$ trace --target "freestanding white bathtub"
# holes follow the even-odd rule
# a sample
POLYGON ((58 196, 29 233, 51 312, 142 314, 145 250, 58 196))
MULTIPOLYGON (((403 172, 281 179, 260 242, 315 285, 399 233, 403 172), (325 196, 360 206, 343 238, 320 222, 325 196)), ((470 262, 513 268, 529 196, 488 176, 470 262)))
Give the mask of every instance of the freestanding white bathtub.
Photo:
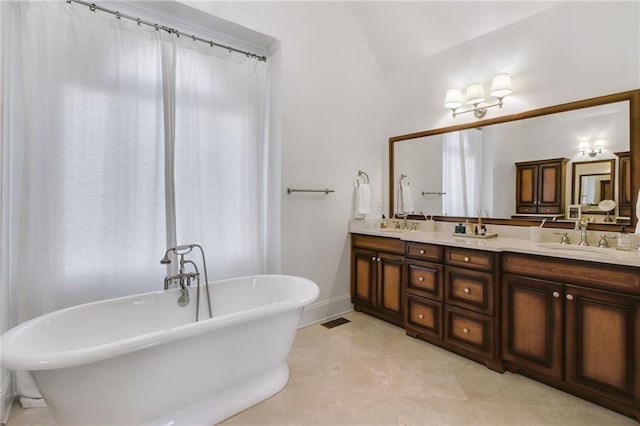
MULTIPOLYGON (((286 385, 289 375, 286 358, 293 342, 303 307, 318 298, 317 284, 303 278, 278 275, 259 275, 214 282, 210 286, 214 318, 195 322, 195 289, 190 289, 192 302, 184 308, 178 306, 179 290, 160 291, 81 305, 46 314, 15 327, 2 336, 2 365, 8 369, 31 370, 56 422, 61 425, 212 425, 275 394, 286 385)), ((200 316, 207 312, 201 299, 200 316)))

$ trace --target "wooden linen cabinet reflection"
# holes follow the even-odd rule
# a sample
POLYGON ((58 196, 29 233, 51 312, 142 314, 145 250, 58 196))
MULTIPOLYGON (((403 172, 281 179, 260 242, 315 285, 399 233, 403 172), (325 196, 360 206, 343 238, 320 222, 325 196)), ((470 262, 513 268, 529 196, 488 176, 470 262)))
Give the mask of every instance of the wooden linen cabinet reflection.
POLYGON ((516 167, 516 214, 564 214, 566 165, 569 160, 565 158, 553 159, 515 163, 516 167))

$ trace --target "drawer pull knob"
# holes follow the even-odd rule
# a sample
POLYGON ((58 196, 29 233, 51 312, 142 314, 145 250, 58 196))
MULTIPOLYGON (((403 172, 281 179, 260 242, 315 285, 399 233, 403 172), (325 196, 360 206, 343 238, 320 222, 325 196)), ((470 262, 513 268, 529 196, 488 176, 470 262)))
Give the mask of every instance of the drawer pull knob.
POLYGON ((559 296, 559 292, 553 292, 553 297, 555 298, 559 298, 560 294, 559 296))
POLYGON ((573 300, 574 297, 572 296, 574 295, 568 294, 566 295, 566 299, 570 301, 573 300))
POLYGON ((463 330, 462 330, 464 334, 469 334, 469 331, 471 331, 467 328, 463 328, 463 330))
POLYGON ((424 249, 420 249, 419 252, 421 255, 425 254, 425 250, 424 249))
POLYGON ((420 276, 418 279, 418 281, 423 282, 424 281, 424 277, 420 276))
POLYGON ((423 314, 419 314, 418 317, 420 319, 424 319, 424 315, 423 314))
POLYGON ((463 290, 465 294, 469 294, 470 293, 470 289, 468 288, 464 288, 464 290, 463 290))
POLYGON ((464 262, 468 263, 470 260, 470 258, 466 256, 464 258, 464 262))

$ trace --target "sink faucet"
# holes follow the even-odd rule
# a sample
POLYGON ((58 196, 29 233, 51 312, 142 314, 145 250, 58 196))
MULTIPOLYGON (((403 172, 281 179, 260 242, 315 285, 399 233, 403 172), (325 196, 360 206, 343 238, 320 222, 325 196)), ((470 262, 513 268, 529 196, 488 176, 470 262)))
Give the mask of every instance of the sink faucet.
POLYGON ((581 246, 589 246, 587 230, 589 221, 584 220, 580 220, 579 222, 580 236, 580 241, 578 245, 581 246))
POLYGON ((396 216, 402 219, 403 219, 402 229, 407 230, 408 228, 407 221, 408 215, 409 214, 405 212, 404 214, 396 214, 396 216))

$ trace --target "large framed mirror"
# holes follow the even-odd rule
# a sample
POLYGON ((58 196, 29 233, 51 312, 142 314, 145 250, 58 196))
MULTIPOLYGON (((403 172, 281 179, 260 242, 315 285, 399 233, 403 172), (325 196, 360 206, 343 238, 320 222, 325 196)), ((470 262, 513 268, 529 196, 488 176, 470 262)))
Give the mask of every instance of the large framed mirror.
POLYGON ((529 226, 545 218, 554 220, 554 227, 571 227, 575 224, 567 215, 569 205, 580 204, 585 212, 594 214, 592 229, 618 230, 620 225, 636 225, 635 207, 640 183, 640 90, 625 92, 543 108, 511 115, 389 138, 389 215, 407 214, 417 220, 429 214, 442 221, 460 221, 481 215, 487 223, 529 226), (612 199, 619 205, 620 192, 631 194, 631 209, 614 209, 615 223, 604 223, 596 208, 600 199, 612 199), (523 190, 532 200, 533 210, 516 209, 516 199, 524 196, 516 190, 517 176, 534 177, 523 190), (626 184, 631 188, 623 188, 618 174, 622 163, 616 153, 629 151, 630 177, 626 184), (552 176, 553 184, 544 184, 544 179, 552 176), (528 169, 516 171, 516 163, 528 169))

